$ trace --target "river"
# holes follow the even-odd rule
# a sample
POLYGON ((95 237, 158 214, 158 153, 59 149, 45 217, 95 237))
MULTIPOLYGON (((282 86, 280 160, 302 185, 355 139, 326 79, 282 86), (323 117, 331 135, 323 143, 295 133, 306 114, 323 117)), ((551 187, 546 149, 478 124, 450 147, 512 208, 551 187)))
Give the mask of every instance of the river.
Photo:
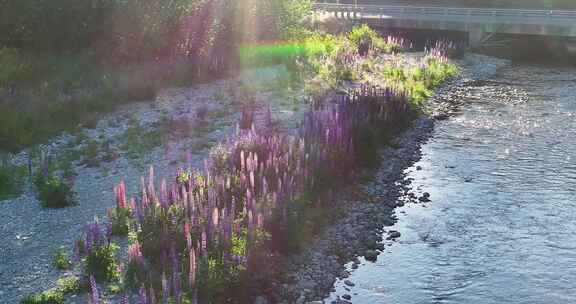
POLYGON ((407 204, 396 210, 399 220, 394 229, 402 233, 401 237, 381 254, 375 263, 365 262, 348 277, 356 286, 348 287, 340 281, 329 299, 334 300, 338 295, 349 294, 353 303, 472 303, 477 304, 500 303, 576 303, 576 68, 559 65, 513 64, 499 71, 494 79, 529 94, 529 101, 520 103, 499 100, 482 94, 486 87, 473 88, 477 97, 469 97, 459 115, 437 123, 432 139, 422 147, 423 158, 409 170, 408 177, 412 179, 412 191, 416 193, 430 192, 431 203, 407 204))

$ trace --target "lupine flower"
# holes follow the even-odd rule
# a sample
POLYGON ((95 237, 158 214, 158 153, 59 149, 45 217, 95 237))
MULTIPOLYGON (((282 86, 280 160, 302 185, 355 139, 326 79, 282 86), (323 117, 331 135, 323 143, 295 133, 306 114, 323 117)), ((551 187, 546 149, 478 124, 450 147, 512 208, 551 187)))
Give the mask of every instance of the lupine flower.
MULTIPOLYGON (((227 161, 219 162, 204 160, 204 167, 197 170, 180 169, 167 180, 162 178, 157 194, 153 167, 146 182, 142 177, 140 197, 130 199, 130 209, 140 231, 147 225, 161 225, 155 229, 148 229, 159 233, 153 238, 138 238, 142 240, 159 239, 159 257, 143 257, 138 241, 129 247, 129 262, 140 265, 146 262, 160 264, 149 267, 162 273, 162 298, 165 304, 170 296, 180 302, 183 287, 180 281, 188 263, 188 287, 194 295, 198 275, 196 267, 199 257, 207 257, 209 250, 225 250, 221 253, 226 262, 247 265, 256 230, 264 228, 273 219, 272 214, 281 214, 285 220, 288 204, 306 191, 315 190, 320 182, 319 176, 347 177, 354 174, 358 165, 358 149, 361 139, 357 138, 358 130, 383 126, 410 110, 406 94, 394 88, 378 88, 365 85, 350 91, 349 95, 337 97, 332 101, 316 105, 309 110, 299 128, 294 134, 282 134, 274 130, 262 129, 253 123, 247 128, 238 128, 235 134, 219 147, 219 154, 226 155, 227 161), (248 247, 242 255, 234 255, 230 249, 231 237, 239 234, 244 229, 248 230, 248 247), (186 241, 186 248, 176 247, 186 241)), ((98 235, 99 230, 92 227, 86 239, 86 247, 94 246, 102 237, 98 235)), ((125 186, 123 182, 115 188, 118 206, 126 205, 125 186)), ((154 302, 154 292, 142 287, 140 298, 146 298, 146 304, 154 302)), ((337 60, 353 62, 357 59, 354 54, 346 54, 337 60)), ((404 45, 404 41, 388 38, 388 42, 404 45)), ((430 56, 438 56, 432 52, 430 56)), ((398 65, 403 63, 391 62, 398 65)))
POLYGON ((129 245, 128 252, 128 260, 130 264, 139 267, 143 267, 144 265, 144 257, 142 256, 141 247, 137 239, 134 243, 129 245))
POLYGON ((193 289, 195 288, 196 280, 196 253, 194 248, 191 248, 189 252, 189 274, 188 281, 189 279, 190 288, 193 289))
POLYGON ((93 275, 90 275, 89 282, 90 280, 90 292, 89 303, 92 304, 100 304, 99 292, 98 289, 95 279, 93 275))
POLYGON ((143 285, 139 290, 139 304, 150 304, 148 297, 146 288, 143 285))
POLYGON ((166 277, 165 273, 162 273, 161 284, 162 282, 162 288, 163 294, 162 292, 163 302, 165 304, 167 304, 170 297, 170 287, 169 282, 166 278, 166 277))
POLYGON ((127 293, 122 293, 120 303, 123 304, 130 304, 129 298, 127 293))
POLYGON ((122 180, 118 186, 114 188, 114 190, 116 197, 117 204, 117 208, 121 209, 125 209, 127 207, 126 204, 126 189, 124 181, 122 180))

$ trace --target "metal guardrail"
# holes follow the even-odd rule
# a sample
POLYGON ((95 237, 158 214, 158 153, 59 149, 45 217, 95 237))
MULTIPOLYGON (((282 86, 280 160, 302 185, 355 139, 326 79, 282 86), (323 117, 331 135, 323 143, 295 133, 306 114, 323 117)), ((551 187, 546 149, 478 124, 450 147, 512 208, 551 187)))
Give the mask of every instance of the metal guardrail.
POLYGON ((330 12, 372 13, 381 15, 385 14, 392 15, 413 15, 436 16, 455 16, 494 17, 538 18, 569 20, 576 20, 576 11, 560 10, 531 10, 509 9, 494 9, 472 8, 436 7, 393 6, 369 5, 340 4, 328 3, 315 3, 313 7, 317 10, 322 10, 330 12))

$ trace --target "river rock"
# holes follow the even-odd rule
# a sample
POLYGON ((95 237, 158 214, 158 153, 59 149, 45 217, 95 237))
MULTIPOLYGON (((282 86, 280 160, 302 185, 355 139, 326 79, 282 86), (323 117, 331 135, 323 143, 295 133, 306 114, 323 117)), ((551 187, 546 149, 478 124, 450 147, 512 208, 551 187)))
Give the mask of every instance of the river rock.
POLYGON ((366 250, 364 255, 365 259, 369 261, 374 262, 376 261, 378 256, 378 252, 374 250, 366 250))
POLYGON ((401 235, 401 233, 397 231, 393 230, 391 230, 388 232, 388 236, 387 238, 388 240, 392 240, 400 237, 401 235))

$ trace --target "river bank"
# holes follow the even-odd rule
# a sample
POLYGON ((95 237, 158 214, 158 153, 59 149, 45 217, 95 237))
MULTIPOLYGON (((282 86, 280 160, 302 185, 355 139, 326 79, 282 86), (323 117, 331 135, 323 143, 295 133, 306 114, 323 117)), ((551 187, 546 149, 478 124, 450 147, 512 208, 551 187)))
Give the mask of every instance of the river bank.
MULTIPOLYGON (((438 89, 436 95, 427 101, 427 113, 417 118, 407 130, 397 135, 391 145, 382 150, 382 161, 374 176, 366 183, 362 183, 358 190, 363 194, 352 199, 338 200, 338 207, 342 209, 342 218, 328 227, 309 249, 302 253, 287 259, 285 268, 289 270, 288 280, 281 283, 280 298, 289 299, 286 303, 320 303, 334 288, 336 281, 343 283, 342 294, 336 296, 335 303, 348 303, 352 296, 351 288, 356 284, 346 279, 352 271, 361 264, 376 260, 379 254, 385 247, 393 245, 395 240, 401 236, 399 232, 385 228, 394 224, 397 220, 394 209, 407 203, 425 203, 430 201, 428 192, 417 196, 410 192, 409 181, 405 181, 406 169, 421 158, 421 145, 429 139, 432 134, 435 119, 444 119, 456 113, 463 105, 462 100, 471 86, 489 78, 501 68, 507 65, 509 61, 480 55, 467 54, 464 59, 457 61, 463 73, 457 78, 438 89)), ((509 91, 504 90, 495 94, 507 95, 509 91)))
MULTIPOLYGON (((174 169, 179 167, 202 168, 201 160, 206 158, 209 148, 224 140, 234 129, 233 122, 239 120, 244 130, 255 124, 250 130, 245 130, 248 139, 258 138, 253 132, 260 128, 260 122, 274 126, 272 133, 287 145, 277 151, 298 151, 305 148, 293 149, 292 144, 300 142, 297 137, 290 137, 292 132, 299 130, 295 126, 303 120, 298 106, 291 103, 280 102, 279 106, 269 100, 260 104, 255 93, 247 98, 253 108, 249 116, 242 107, 237 107, 238 99, 243 99, 244 90, 237 94, 236 88, 228 89, 235 96, 222 96, 221 91, 227 85, 217 84, 198 90, 176 91, 175 95, 168 94, 167 103, 151 103, 150 108, 128 109, 133 118, 122 116, 98 123, 95 133, 88 130, 79 139, 67 137, 62 141, 55 141, 53 145, 43 147, 56 154, 60 153, 64 146, 73 150, 88 148, 90 159, 66 159, 72 162, 72 167, 56 169, 64 171, 72 171, 72 175, 75 179, 74 186, 78 201, 78 205, 62 210, 40 209, 32 190, 27 188, 23 200, 8 201, 6 213, 12 212, 14 218, 2 228, 2 232, 17 240, 12 246, 3 248, 3 255, 7 256, 7 267, 2 269, 3 285, 7 286, 12 300, 17 295, 30 290, 38 290, 39 286, 31 284, 43 281, 42 287, 52 286, 54 276, 61 273, 50 268, 50 254, 48 249, 64 244, 69 246, 74 236, 79 234, 82 223, 88 221, 88 217, 101 213, 112 205, 115 195, 110 191, 119 179, 125 179, 130 192, 136 192, 140 181, 139 177, 145 175, 148 169, 142 164, 154 163, 156 175, 174 178, 175 172, 179 172, 177 182, 180 182, 181 172, 174 169), (105 169, 99 177, 88 174, 96 167, 105 169), (122 165, 113 170, 113 175, 108 171, 110 163, 122 165), (167 138, 158 146, 157 138, 167 138), (20 230, 31 228, 31 232, 21 233, 20 230), (269 119, 272 115, 276 121, 272 125, 269 119), (198 139, 203 140, 203 144, 196 145, 198 139), (24 224, 31 220, 34 226, 24 224), (106 141, 92 143, 96 139, 106 141), (65 219, 59 218, 65 213, 65 219), (31 275, 29 270, 37 272, 31 275), (197 134, 198 128, 203 133, 197 134), (100 150, 101 145, 107 148, 100 150), (122 135, 119 139, 115 134, 122 135), (96 151, 90 150, 96 146, 96 151), (42 261, 36 263, 37 258, 42 261)), ((401 82, 396 84, 407 91, 396 95, 396 91, 387 91, 386 94, 378 93, 374 96, 379 103, 366 103, 360 106, 377 106, 380 113, 404 114, 410 100, 407 94, 428 94, 430 83, 423 87, 417 87, 418 81, 428 81, 432 83, 445 80, 451 68, 440 55, 421 54, 408 57, 385 56, 374 62, 372 58, 360 58, 345 49, 338 56, 361 61, 354 66, 341 65, 336 72, 342 72, 349 77, 364 76, 362 69, 369 70, 376 66, 386 69, 396 69, 401 68, 400 73, 406 73, 417 80, 409 85, 401 82), (380 98, 389 98, 383 104, 380 98), (400 104, 398 111, 393 108, 400 104), (418 69, 423 66, 423 70, 418 69)), ((351 130, 355 130, 350 127, 357 124, 363 127, 364 120, 358 118, 365 113, 369 113, 367 117, 379 122, 395 121, 382 116, 374 117, 369 115, 378 111, 368 111, 344 100, 343 104, 356 111, 339 113, 343 115, 349 113, 350 117, 348 121, 332 120, 332 104, 328 104, 327 108, 310 112, 313 122, 321 125, 313 125, 309 131, 312 141, 318 140, 320 146, 324 144, 324 126, 328 135, 331 127, 336 135, 344 129, 350 137, 344 144, 331 146, 330 142, 326 144, 337 156, 341 147, 353 143, 358 144, 358 139, 351 130), (329 125, 322 126, 323 118, 329 125), (335 126, 331 122, 338 122, 335 126), (338 126, 339 122, 345 126, 338 126), (314 134, 319 134, 317 139, 314 134)), ((236 210, 232 199, 232 213, 219 213, 218 207, 207 214, 217 214, 211 217, 212 221, 198 223, 199 230, 204 224, 233 223, 227 219, 219 220, 218 215, 234 218, 236 210)), ((138 207, 146 198, 136 201, 129 207, 133 215, 134 226, 138 227, 136 233, 141 233, 143 224, 137 215, 147 206, 138 207)), ((240 181, 245 181, 238 186, 254 190, 255 184, 252 171, 250 185, 246 184, 247 179, 245 175, 240 181)), ((172 201, 154 202, 156 204, 182 204, 187 201, 172 197, 172 201)), ((254 218, 240 209, 239 214, 241 221, 246 215, 249 229, 254 218)), ((151 193, 154 197, 154 181, 153 176, 143 193, 151 193)), ((280 185, 290 185, 295 182, 284 175, 283 179, 278 179, 280 185)), ((260 185, 264 192, 262 199, 268 200, 267 184, 263 175, 264 182, 260 185)), ((26 163, 28 156, 24 153, 16 157, 16 162, 26 163)), ((340 159, 355 164, 355 158, 348 155, 340 159)), ((178 230, 183 229, 178 225, 183 223, 186 219, 182 221, 169 221, 176 224, 178 230)), ((206 250, 204 234, 202 234, 202 253, 206 250)), ((259 212, 257 226, 262 229, 261 215, 259 212)), ((290 92, 286 98, 293 101, 295 92, 290 92)), ((82 275, 81 269, 76 269, 70 273, 82 275)), ((315 168, 319 171, 327 170, 318 164, 315 168)), ((262 69, 255 72, 267 78, 262 69)), ((241 195, 247 194, 250 199, 251 192, 240 191, 241 195)), ((159 197, 165 200, 169 196, 161 193, 159 197)), ((223 239, 219 237, 213 241, 219 243, 223 239)), ((205 161, 204 166, 207 173, 209 168, 205 161)), ((299 159, 288 155, 286 159, 299 159)), ((302 168, 294 172, 301 175, 302 168)), ((237 151, 242 159, 245 154, 237 151)), ((248 202, 242 195, 241 202, 248 202)), ((232 167, 234 173, 240 169, 232 167)), ((207 183, 207 187, 212 187, 213 183, 207 183)), ((179 193, 177 188, 171 194, 179 193)), ((281 87, 285 89, 285 83, 281 83, 281 87)), ((238 137, 245 133, 235 133, 238 137)), ((242 171, 247 168, 242 163, 242 171)), ((294 170, 289 165, 287 171, 294 170)), ((181 257, 186 257, 188 253, 183 253, 181 257)), ((154 287, 150 282, 151 293, 154 287)), ((330 69, 329 65, 320 67, 330 69)), ((316 159, 324 157, 321 153, 316 159)), ((310 174, 301 177, 307 179, 310 174)), ((309 170, 308 165, 302 170, 309 170)), ((247 140, 240 137, 236 140, 247 140)), ((197 217, 205 217, 204 213, 197 217)), ((141 238, 140 242, 148 242, 141 238)), ((217 246, 215 252, 220 253, 217 246)), ((323 161, 318 163, 326 166, 323 161)), ((337 167, 332 165, 329 170, 337 167)), ((206 173, 208 178, 213 175, 206 173)), ((161 187, 165 193, 166 187, 161 187)), ((299 161, 297 166, 303 165, 299 161)), ((277 183, 273 178, 272 183, 277 183)), ((230 261, 225 261, 226 266, 230 261)), ((122 258, 126 257, 124 252, 122 258)), ((117 241, 122 244, 122 240, 117 241)))

